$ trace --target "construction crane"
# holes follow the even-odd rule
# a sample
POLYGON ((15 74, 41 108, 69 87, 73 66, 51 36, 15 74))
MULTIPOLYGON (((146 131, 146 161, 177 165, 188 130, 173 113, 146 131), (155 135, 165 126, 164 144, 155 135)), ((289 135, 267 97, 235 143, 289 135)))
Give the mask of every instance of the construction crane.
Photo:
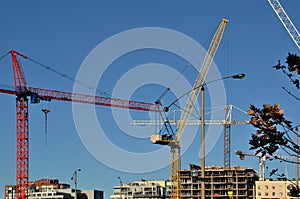
MULTIPOLYGON (((199 94, 201 85, 203 85, 204 81, 206 77, 221 40, 228 20, 223 18, 211 42, 208 50, 198 74, 193 86, 193 90, 191 92, 187 103, 184 110, 181 115, 180 121, 177 126, 175 133, 172 137, 159 134, 152 135, 150 138, 151 142, 155 144, 166 145, 170 146, 171 151, 170 152, 170 173, 171 195, 171 199, 177 199, 181 197, 180 178, 179 173, 181 165, 180 154, 180 147, 181 149, 180 142, 181 136, 185 129, 188 121, 194 109, 195 104, 199 94)), ((163 118, 165 122, 168 123, 167 118, 163 118)), ((160 101, 156 103, 161 105, 160 101)))
POLYGON ((246 153, 240 150, 236 150, 235 153, 237 155, 239 155, 240 159, 243 160, 244 160, 245 156, 247 156, 258 157, 259 159, 259 177, 263 179, 264 179, 264 175, 265 171, 264 172, 265 166, 265 164, 266 156, 262 156, 261 154, 250 153, 246 153))
POLYGON ((283 8, 279 1, 280 0, 268 0, 269 3, 284 26, 295 43, 297 46, 299 50, 300 48, 300 35, 298 31, 289 17, 283 8))
POLYGON ((0 93, 11 94, 16 96, 16 191, 15 191, 17 199, 27 199, 28 195, 28 186, 29 168, 28 164, 29 156, 29 150, 28 107, 29 96, 32 103, 37 103, 41 100, 57 100, 81 103, 97 105, 130 109, 145 111, 158 112, 160 111, 156 104, 112 98, 98 96, 94 96, 83 94, 79 94, 68 92, 38 88, 27 87, 27 85, 23 71, 17 57, 28 59, 28 57, 18 52, 12 50, 6 55, 10 54, 12 59, 12 65, 14 77, 14 88, 2 86, 0 88, 0 93))
MULTIPOLYGON (((232 120, 232 111, 235 106, 231 104, 232 105, 229 105, 224 108, 225 112, 225 119, 223 120, 205 120, 205 125, 223 125, 224 127, 224 168, 230 168, 230 163, 231 143, 231 135, 230 137, 231 129, 231 125, 234 125, 249 124, 249 120, 242 121, 232 120)), ((162 120, 134 120, 130 123, 133 125, 157 125, 161 126, 164 125, 162 120)), ((188 120, 187 125, 195 125, 197 126, 201 125, 201 120, 188 120)), ((181 122, 180 120, 176 120, 175 116, 173 120, 169 120, 170 125, 177 125, 181 122)))
POLYGON ((271 156, 269 155, 263 155, 259 153, 258 154, 252 153, 247 153, 240 150, 236 150, 235 153, 237 155, 239 155, 240 159, 243 160, 244 160, 245 156, 258 157, 259 159, 259 176, 261 179, 265 179, 265 161, 268 159, 272 159, 289 160, 294 160, 295 158, 296 157, 286 156, 288 155, 275 154, 271 156))

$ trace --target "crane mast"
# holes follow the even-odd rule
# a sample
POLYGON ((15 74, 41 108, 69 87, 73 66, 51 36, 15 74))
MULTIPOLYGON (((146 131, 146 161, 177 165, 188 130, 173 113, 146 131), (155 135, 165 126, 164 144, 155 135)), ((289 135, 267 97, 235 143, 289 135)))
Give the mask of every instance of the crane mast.
POLYGON ((29 97, 31 98, 31 102, 37 103, 41 100, 57 100, 81 103, 98 105, 138 110, 156 112, 160 112, 156 104, 127 100, 97 96, 93 96, 84 94, 79 94, 68 92, 38 88, 27 87, 24 74, 18 61, 17 56, 27 59, 28 57, 11 49, 10 53, 12 58, 12 65, 14 77, 14 88, 9 88, 0 86, 0 93, 16 95, 16 188, 15 193, 17 199, 28 199, 28 185, 29 167, 28 163, 29 157, 29 139, 28 116, 28 105, 29 97))
POLYGON ((175 137, 170 139, 164 139, 162 135, 152 135, 150 139, 154 144, 169 145, 170 149, 170 175, 171 195, 171 199, 176 199, 181 198, 180 175, 181 164, 180 149, 181 149, 180 142, 181 137, 188 123, 188 121, 194 109, 195 104, 200 92, 200 88, 204 83, 204 81, 207 75, 214 58, 217 50, 222 38, 225 28, 226 24, 228 23, 228 19, 223 18, 211 42, 208 50, 198 74, 193 86, 193 90, 191 92, 186 105, 178 123, 175 133, 176 133, 175 137))
POLYGON ((29 152, 28 133, 28 95, 26 92, 26 83, 24 75, 20 65, 17 59, 17 55, 22 57, 26 59, 27 57, 15 51, 11 50, 10 52, 12 59, 12 63, 14 78, 14 86, 15 90, 19 92, 16 98, 16 169, 16 198, 21 199, 27 198, 28 192, 28 158, 29 152))
MULTIPOLYGON (((231 143, 231 131, 232 113, 232 105, 230 105, 228 109, 229 109, 228 112, 225 117, 224 130, 224 140, 223 138, 224 144, 224 167, 225 169, 229 169, 230 167, 230 161, 231 143)), ((226 107, 225 109, 227 109, 226 107)))
POLYGON ((279 1, 280 0, 268 0, 269 3, 284 26, 295 43, 297 46, 299 50, 300 48, 300 35, 297 29, 294 25, 293 23, 283 8, 279 1))

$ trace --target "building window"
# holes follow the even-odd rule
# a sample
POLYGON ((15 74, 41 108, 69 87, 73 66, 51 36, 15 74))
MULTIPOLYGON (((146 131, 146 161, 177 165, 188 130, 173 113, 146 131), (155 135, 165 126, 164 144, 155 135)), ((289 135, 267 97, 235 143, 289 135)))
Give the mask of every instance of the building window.
POLYGON ((283 186, 281 185, 279 185, 279 189, 282 190, 283 188, 283 186))
POLYGON ((268 192, 265 192, 265 196, 268 196, 268 192))
POLYGON ((276 196, 276 193, 274 192, 272 192, 272 196, 276 196))
POLYGON ((261 186, 259 184, 258 187, 259 191, 261 188, 261 186))
POLYGON ((283 196, 283 192, 279 192, 279 196, 283 196))
POLYGON ((272 187, 273 191, 275 188, 274 184, 272 187))
POLYGON ((268 185, 265 185, 265 189, 267 190, 268 189, 268 185))
POLYGON ((261 196, 261 192, 258 192, 258 196, 261 196))

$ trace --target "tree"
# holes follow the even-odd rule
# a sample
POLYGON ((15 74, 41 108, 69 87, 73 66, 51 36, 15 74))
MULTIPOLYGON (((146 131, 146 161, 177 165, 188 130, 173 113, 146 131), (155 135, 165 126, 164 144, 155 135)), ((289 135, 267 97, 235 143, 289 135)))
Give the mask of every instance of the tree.
MULTIPOLYGON (((292 127, 292 122, 288 120, 284 117, 284 110, 282 110, 278 104, 272 105, 268 104, 264 104, 262 108, 258 108, 252 104, 247 112, 251 116, 250 123, 256 128, 256 132, 251 135, 249 142, 250 146, 250 150, 255 150, 257 154, 261 153, 262 156, 266 155, 270 155, 275 158, 280 159, 284 161, 291 162, 296 162, 292 160, 285 160, 281 158, 276 156, 275 152, 279 149, 284 150, 290 157, 294 156, 299 150, 299 146, 295 142, 293 138, 297 135, 297 131, 298 131, 296 126, 292 127)), ((281 65, 280 60, 279 60, 277 65, 273 66, 276 70, 281 70, 290 80, 296 87, 298 90, 300 87, 299 83, 300 67, 300 57, 295 54, 288 53, 286 60, 287 66, 281 65)), ((300 99, 291 93, 283 87, 286 92, 298 100, 300 99)))
POLYGON ((299 147, 292 138, 291 133, 296 134, 296 129, 292 127, 292 122, 288 120, 284 117, 284 110, 282 110, 278 104, 272 105, 268 104, 264 104, 261 109, 251 105, 249 111, 248 109, 248 114, 251 116, 250 123, 252 125, 257 129, 255 133, 253 133, 249 141, 250 146, 250 150, 256 150, 256 154, 261 153, 262 156, 266 155, 270 155, 276 158, 281 159, 278 155, 277 157, 275 153, 278 149, 282 149, 291 156, 294 156, 299 147))
POLYGON ((288 55, 286 58, 286 62, 288 65, 289 66, 281 65, 280 60, 278 60, 278 64, 272 67, 275 68, 277 70, 281 70, 290 80, 296 87, 298 89, 300 88, 299 81, 299 77, 296 77, 300 75, 300 57, 295 54, 288 53, 288 55))

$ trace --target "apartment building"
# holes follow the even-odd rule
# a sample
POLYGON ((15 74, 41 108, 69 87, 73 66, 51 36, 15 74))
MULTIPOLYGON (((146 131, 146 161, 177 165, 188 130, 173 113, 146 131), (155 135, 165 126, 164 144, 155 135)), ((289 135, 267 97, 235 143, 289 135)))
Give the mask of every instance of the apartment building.
POLYGON ((159 199, 166 198, 167 186, 167 181, 149 180, 143 180, 139 181, 135 181, 132 183, 122 183, 118 185, 113 187, 113 193, 110 197, 110 198, 115 199, 150 199, 159 199))
POLYGON ((256 181, 255 183, 256 191, 256 199, 262 199, 266 198, 273 199, 287 199, 298 198, 296 197, 290 197, 289 195, 290 191, 287 187, 290 185, 296 185, 296 182, 294 181, 285 180, 281 180, 263 179, 265 180, 256 181))
MULTIPOLYGON (((60 183, 58 179, 41 179, 34 182, 29 182, 28 185, 28 199, 74 199, 75 197, 75 190, 70 188, 70 184, 60 183)), ((103 199, 103 191, 97 190, 77 190, 77 199, 103 199)), ((14 185, 9 185, 5 186, 5 199, 15 199, 16 197, 15 192, 16 186, 14 185)))
MULTIPOLYGON (((63 189, 69 189, 71 185, 63 183, 59 183, 59 180, 57 179, 41 179, 33 182, 28 182, 28 197, 38 197, 45 196, 49 194, 49 196, 53 196, 55 198, 64 198, 68 199, 68 198, 67 194, 61 194, 55 193, 56 191, 54 190, 63 189), (62 196, 57 196, 60 195, 62 196), (42 193, 43 191, 43 195, 42 193)), ((14 185, 6 185, 5 188, 5 199, 14 199, 16 198, 15 193, 16 186, 14 185)))
MULTIPOLYGON (((255 181, 259 179, 254 169, 242 167, 243 166, 234 166, 229 169, 225 169, 222 167, 213 165, 205 168, 205 176, 204 180, 205 188, 205 198, 208 199, 216 198, 223 199, 233 198, 236 199, 254 199, 255 195, 255 181)), ((181 187, 181 198, 192 199, 201 199, 201 167, 194 164, 190 164, 190 170, 187 169, 180 171, 181 187)))

